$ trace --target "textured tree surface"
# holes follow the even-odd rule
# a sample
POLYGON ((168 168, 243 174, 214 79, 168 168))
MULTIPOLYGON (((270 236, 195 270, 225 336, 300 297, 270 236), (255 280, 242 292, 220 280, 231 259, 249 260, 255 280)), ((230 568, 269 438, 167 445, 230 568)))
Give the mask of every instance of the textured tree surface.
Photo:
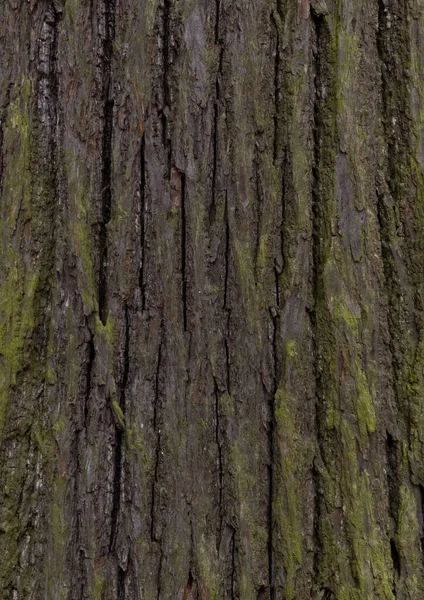
POLYGON ((1 0, 0 17, 0 598, 7 600, 403 600, 424 598, 424 56, 424 0, 65 0, 1 0))

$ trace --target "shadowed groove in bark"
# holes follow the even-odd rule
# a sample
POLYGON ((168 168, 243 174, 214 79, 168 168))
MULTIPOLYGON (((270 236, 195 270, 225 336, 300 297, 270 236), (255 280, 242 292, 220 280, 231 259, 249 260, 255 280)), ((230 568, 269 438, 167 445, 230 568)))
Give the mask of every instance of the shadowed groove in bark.
POLYGON ((260 248, 261 226, 261 209, 262 201, 260 185, 261 183, 261 178, 259 164, 261 152, 259 138, 259 136, 256 136, 255 144, 254 163, 254 180, 255 188, 254 188, 256 211, 256 230, 255 255, 255 277, 257 283, 258 273, 258 263, 260 248))
MULTIPOLYGON (((392 522, 390 525, 392 537, 390 539, 390 550, 394 571, 397 575, 398 579, 401 575, 401 561, 395 537, 399 513, 399 479, 398 450, 397 443, 389 432, 386 432, 386 446, 387 468, 387 480, 388 500, 389 512, 392 522)), ((397 597, 396 588, 396 582, 393 587, 392 592, 395 598, 397 597)))
POLYGON ((218 161, 219 147, 219 136, 218 127, 221 92, 220 88, 223 69, 223 64, 224 46, 220 38, 220 18, 221 0, 216 0, 215 33, 215 45, 219 46, 218 67, 215 82, 215 93, 213 117, 213 149, 212 172, 212 195, 211 204, 209 212, 209 220, 211 224, 215 222, 216 214, 217 188, 218 161))
POLYGON ((229 311, 228 304, 227 306, 228 298, 229 272, 230 252, 230 231, 228 209, 228 194, 225 190, 225 205, 224 209, 225 231, 225 254, 224 277, 224 288, 223 309, 229 311))
POLYGON ((235 600, 237 595, 236 584, 236 577, 237 573, 235 560, 236 552, 236 538, 235 540, 236 533, 236 529, 232 527, 231 556, 231 588, 230 592, 231 596, 231 600, 235 600))
POLYGON ((141 253, 139 275, 139 286, 141 294, 141 301, 142 313, 145 310, 146 298, 145 267, 146 253, 146 170, 145 147, 145 134, 143 131, 140 147, 140 183, 139 187, 140 203, 140 243, 141 253))
POLYGON ((102 152, 101 185, 101 216, 99 236, 99 289, 98 296, 99 316, 103 324, 106 325, 107 315, 106 307, 108 260, 108 241, 107 226, 111 219, 112 201, 112 150, 114 101, 111 96, 112 88, 111 78, 112 74, 113 44, 115 33, 115 0, 104 0, 104 27, 105 32, 103 42, 102 89, 103 115, 102 152))
POLYGON ((151 497, 151 502, 150 515, 151 519, 150 528, 150 536, 152 541, 160 542, 155 533, 155 526, 156 494, 159 477, 159 469, 161 446, 160 415, 160 377, 162 365, 163 337, 163 324, 161 324, 160 340, 158 350, 155 377, 155 393, 153 411, 153 429, 156 435, 155 459, 154 468, 154 476, 152 484, 151 497))
POLYGON ((189 599, 191 595, 194 581, 193 578, 192 573, 190 570, 188 580, 183 593, 182 600, 189 600, 189 599))
POLYGON ((167 177, 171 176, 172 153, 171 136, 169 117, 172 104, 171 86, 170 83, 172 56, 171 50, 172 22, 172 16, 173 0, 163 0, 161 7, 161 13, 162 17, 161 21, 162 51, 162 67, 161 72, 162 98, 159 113, 162 125, 162 134, 163 146, 166 154, 167 168, 167 177))
POLYGON ((272 324, 272 346, 273 368, 273 381, 272 388, 269 400, 269 410, 270 414, 269 418, 268 431, 269 460, 268 471, 268 513, 267 517, 268 523, 268 574, 269 592, 270 600, 274 600, 276 597, 274 564, 274 519, 273 508, 275 489, 274 475, 275 459, 274 453, 275 437, 275 423, 276 419, 275 410, 275 398, 278 390, 279 368, 279 357, 278 340, 279 318, 274 308, 271 312, 272 324))
MULTIPOLYGON (((405 396, 405 382, 409 383, 411 364, 408 335, 401 323, 408 321, 407 304, 403 298, 414 285, 411 266, 411 251, 414 245, 406 239, 399 244, 401 257, 405 262, 407 283, 400 281, 393 247, 399 245, 398 228, 402 239, 402 228, 399 223, 402 219, 402 206, 405 196, 405 189, 410 182, 404 178, 409 159, 407 143, 410 132, 408 86, 405 65, 409 59, 405 34, 408 9, 403 0, 393 4, 378 0, 378 28, 376 36, 376 44, 381 70, 381 101, 383 142, 386 146, 385 174, 378 174, 376 183, 377 195, 377 211, 386 294, 388 299, 387 316, 394 396, 398 413, 397 418, 405 423, 409 444, 410 440, 410 405, 413 398, 405 396), (392 8, 397 12, 393 16, 390 12, 392 8)), ((391 434, 387 431, 386 444, 388 501, 391 533, 390 548, 394 573, 393 596, 397 597, 397 585, 405 575, 400 554, 402 542, 399 521, 401 506, 401 487, 405 469, 401 467, 401 447, 391 434)), ((414 292, 415 313, 420 313, 420 307, 416 305, 417 296, 414 292)))
POLYGON ((214 387, 215 409, 215 439, 218 455, 218 485, 219 497, 218 501, 219 505, 219 534, 217 540, 218 546, 222 537, 223 514, 223 475, 224 471, 223 466, 222 443, 221 436, 220 407, 219 389, 215 377, 214 380, 214 387))
MULTIPOLYGON (((119 527, 119 518, 121 510, 122 485, 124 452, 124 423, 115 423, 115 444, 114 467, 113 500, 111 515, 111 530, 109 544, 109 554, 115 551, 119 527)), ((128 383, 130 360, 130 318, 128 305, 125 305, 125 335, 123 375, 121 384, 119 408, 125 423, 126 407, 126 390, 128 383)), ((119 580, 119 569, 118 571, 118 582, 119 580)))
POLYGON ((186 239, 187 233, 186 197, 186 177, 184 172, 180 172, 181 184, 181 262, 182 284, 182 295, 183 317, 183 328, 186 333, 187 329, 187 285, 188 281, 187 272, 187 243, 186 239))
POLYGON ((118 567, 117 586, 117 600, 125 600, 125 595, 126 597, 125 591, 126 571, 125 571, 120 567, 118 567))
MULTIPOLYGON (((325 427, 322 422, 322 414, 323 408, 321 404, 323 399, 322 378, 319 363, 320 354, 319 339, 320 329, 318 311, 324 296, 323 281, 323 259, 324 249, 323 245, 325 209, 323 205, 324 200, 321 193, 321 166, 323 150, 323 136, 328 134, 324 124, 324 114, 327 110, 326 101, 321 94, 327 67, 326 63, 329 41, 329 30, 324 16, 315 14, 311 9, 311 24, 314 46, 312 53, 312 68, 311 75, 314 79, 312 90, 313 95, 312 132, 313 147, 312 162, 312 184, 311 188, 312 202, 311 208, 312 216, 312 272, 311 283, 314 305, 310 313, 314 362, 315 392, 315 428, 318 441, 318 451, 322 455, 322 441, 325 427)), ((319 558, 321 551, 321 535, 320 528, 322 512, 320 486, 320 474, 314 461, 312 469, 312 480, 314 488, 314 508, 313 521, 314 550, 313 567, 317 586, 320 582, 320 565, 319 558)), ((332 593, 329 587, 320 589, 325 594, 324 598, 332 598, 332 593)))
POLYGON ((420 540, 421 548, 423 559, 424 561, 424 486, 420 484, 418 485, 419 493, 419 500, 421 512, 420 527, 420 540))
POLYGON ((0 122, 0 201, 2 198, 3 191, 4 169, 4 148, 3 150, 4 142, 4 119, 1 119, 0 122))
POLYGON ((276 45, 274 63, 274 113, 273 117, 274 123, 273 156, 274 165, 276 165, 278 160, 279 123, 280 105, 280 75, 281 67, 280 44, 280 35, 277 21, 277 17, 273 10, 271 14, 271 21, 275 29, 276 45))
POLYGON ((90 338, 88 344, 88 359, 86 369, 86 376, 85 378, 86 382, 84 398, 84 427, 86 430, 88 426, 89 412, 90 397, 92 382, 92 375, 96 351, 95 353, 94 334, 90 331, 90 338))
POLYGON ((5 164, 4 161, 4 134, 6 118, 8 109, 10 102, 10 96, 13 85, 10 81, 6 90, 4 103, 2 107, 1 113, 0 124, 0 203, 2 200, 3 195, 4 173, 5 164))

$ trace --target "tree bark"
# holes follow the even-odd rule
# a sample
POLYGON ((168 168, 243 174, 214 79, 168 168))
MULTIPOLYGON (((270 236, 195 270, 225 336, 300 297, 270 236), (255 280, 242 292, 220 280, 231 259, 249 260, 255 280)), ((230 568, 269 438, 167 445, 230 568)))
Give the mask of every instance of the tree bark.
POLYGON ((424 3, 416 0, 2 0, 0 32, 0 596, 12 600, 285 600, 423 599, 424 582, 424 3))

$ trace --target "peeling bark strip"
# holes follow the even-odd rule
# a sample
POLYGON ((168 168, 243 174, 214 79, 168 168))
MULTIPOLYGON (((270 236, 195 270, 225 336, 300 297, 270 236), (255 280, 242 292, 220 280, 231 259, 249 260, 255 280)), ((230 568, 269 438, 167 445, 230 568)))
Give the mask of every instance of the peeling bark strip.
POLYGON ((101 187, 101 200, 102 204, 99 240, 100 264, 99 269, 99 292, 98 296, 99 314, 102 323, 106 325, 107 315, 106 311, 108 256, 107 226, 111 219, 112 201, 112 146, 114 101, 111 96, 112 86, 112 69, 113 45, 115 34, 115 0, 104 0, 104 27, 103 50, 102 85, 103 111, 102 158, 101 187))

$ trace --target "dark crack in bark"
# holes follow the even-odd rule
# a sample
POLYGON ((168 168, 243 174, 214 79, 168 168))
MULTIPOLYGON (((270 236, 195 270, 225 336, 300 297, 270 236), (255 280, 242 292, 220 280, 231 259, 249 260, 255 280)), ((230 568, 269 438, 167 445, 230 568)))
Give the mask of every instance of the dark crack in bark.
POLYGON ((116 545, 120 524, 119 519, 121 511, 121 503, 123 482, 124 442, 126 407, 126 393, 129 375, 130 331, 130 318, 128 305, 125 305, 125 337, 123 374, 120 389, 119 409, 123 417, 124 423, 120 422, 118 417, 115 420, 115 434, 114 467, 113 500, 111 514, 111 524, 109 544, 109 554, 113 553, 116 549, 116 545))
POLYGON ((233 526, 232 530, 231 549, 231 581, 230 596, 231 600, 236 600, 237 595, 236 584, 237 569, 236 568, 236 530, 233 526))
POLYGON ((114 101, 112 95, 112 73, 113 43, 115 35, 115 0, 104 0, 104 27, 102 77, 103 127, 102 138, 101 196, 101 215, 99 235, 99 287, 98 296, 99 316, 103 324, 106 324, 107 317, 106 302, 107 295, 108 251, 108 241, 107 226, 111 219, 112 201, 112 171, 113 165, 112 150, 114 101))
POLYGON ((161 83, 162 87, 162 105, 159 112, 162 125, 162 134, 163 146, 166 153, 167 169, 168 178, 171 176, 172 152, 171 136, 169 115, 171 110, 172 102, 171 86, 170 82, 172 59, 172 0, 164 0, 161 7, 162 13, 161 33, 162 39, 162 79, 161 83))
POLYGON ((273 370, 273 381, 271 393, 269 399, 268 449, 269 454, 268 477, 268 504, 267 513, 268 535, 268 576, 269 594, 270 600, 274 600, 276 596, 274 565, 274 518, 273 509, 275 489, 274 473, 275 461, 274 453, 275 435, 275 399, 278 388, 279 374, 279 361, 278 357, 279 353, 278 342, 279 317, 274 308, 271 312, 272 324, 272 348, 273 370))
POLYGON ((216 0, 215 42, 215 43, 219 48, 218 67, 215 82, 215 96, 214 103, 213 126, 213 150, 212 173, 212 196, 209 214, 209 220, 210 224, 214 223, 216 218, 217 188, 218 166, 219 142, 219 115, 221 95, 221 88, 220 90, 223 67, 224 46, 221 41, 220 36, 220 30, 219 19, 221 0, 216 0))
POLYGON ((140 243, 141 253, 139 275, 139 286, 141 294, 141 304, 142 312, 145 312, 146 302, 146 291, 145 272, 146 250, 146 171, 145 142, 145 134, 143 131, 140 147, 140 183, 139 187, 140 203, 140 243))
POLYGON ((117 584, 117 600, 125 600, 126 596, 126 571, 125 571, 120 567, 118 567, 117 584))
POLYGON ((218 463, 218 495, 219 517, 219 525, 218 546, 222 536, 223 517, 224 513, 223 500, 223 486, 224 488, 223 479, 224 473, 223 460, 222 439, 221 430, 220 407, 220 398, 218 386, 215 377, 214 380, 215 416, 215 442, 217 447, 218 463))
MULTIPOLYGON (((312 75, 314 79, 312 87, 313 102, 312 125, 312 139, 313 143, 312 160, 312 182, 311 186, 312 204, 311 208, 312 218, 312 267, 311 286, 314 305, 310 311, 310 317, 312 333, 312 352, 314 365, 315 389, 315 427, 318 443, 318 452, 319 456, 323 454, 322 450, 323 430, 321 413, 323 409, 322 404, 323 394, 321 372, 319 364, 320 356, 318 314, 318 307, 324 294, 323 285, 322 262, 323 250, 323 220, 324 208, 322 204, 321 183, 321 171, 323 135, 325 134, 324 115, 326 108, 326 102, 322 93, 327 67, 326 62, 329 40, 328 26, 324 15, 318 15, 311 9, 311 22, 313 41, 314 45, 312 59, 312 75)), ((314 550, 313 565, 315 577, 315 583, 319 586, 320 572, 321 532, 320 528, 322 507, 320 475, 315 458, 312 470, 312 480, 314 489, 313 540, 314 550)), ((331 593, 330 588, 320 589, 325 595, 331 593)))
POLYGON ((276 44, 274 62, 274 113, 273 117, 274 125, 273 154, 274 165, 276 165, 278 161, 279 131, 280 100, 280 78, 281 66, 280 43, 279 25, 278 24, 279 16, 272 11, 271 20, 276 32, 275 36, 276 40, 276 44))
POLYGON ((156 520, 155 516, 156 506, 156 497, 159 474, 159 470, 161 447, 160 413, 160 378, 162 363, 163 339, 163 335, 162 324, 161 326, 161 338, 159 343, 155 376, 155 394, 153 410, 153 429, 156 435, 155 459, 154 468, 154 478, 152 483, 151 502, 150 514, 151 518, 150 536, 152 541, 156 542, 160 542, 160 540, 156 535, 156 520))
POLYGON ((181 262, 182 284, 182 295, 183 317, 183 327, 185 333, 187 330, 187 287, 188 283, 187 266, 187 236, 186 193, 186 177, 184 172, 180 172, 181 184, 181 262))
POLYGON ((189 573, 188 580, 183 592, 182 600, 189 600, 191 596, 193 587, 194 580, 193 577, 191 570, 189 573))

